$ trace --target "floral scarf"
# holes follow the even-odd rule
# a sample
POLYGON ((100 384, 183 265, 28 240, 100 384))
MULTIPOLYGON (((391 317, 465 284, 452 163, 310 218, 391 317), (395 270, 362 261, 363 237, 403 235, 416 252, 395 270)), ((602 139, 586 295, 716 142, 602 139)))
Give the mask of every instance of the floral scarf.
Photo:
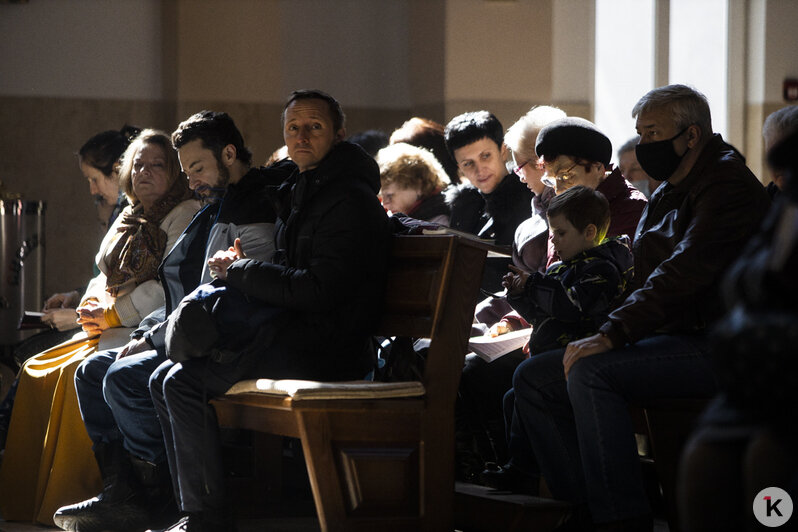
POLYGON ((192 197, 185 178, 178 177, 164 196, 148 209, 144 209, 140 201, 135 204, 131 213, 126 214, 116 230, 122 234, 107 255, 108 271, 105 290, 113 297, 117 297, 121 286, 133 279, 136 285, 155 278, 166 247, 167 235, 159 226, 164 217, 178 204, 192 197))

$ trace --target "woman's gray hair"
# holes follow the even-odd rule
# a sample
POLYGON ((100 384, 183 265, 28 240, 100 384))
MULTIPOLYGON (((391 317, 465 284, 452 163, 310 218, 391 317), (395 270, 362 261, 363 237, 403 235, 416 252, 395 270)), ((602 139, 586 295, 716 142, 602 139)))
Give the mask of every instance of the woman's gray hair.
POLYGON ((550 106, 534 106, 508 129, 504 138, 505 143, 510 150, 516 154, 523 154, 534 157, 535 155, 535 144, 537 136, 540 130, 549 123, 567 116, 565 112, 556 107, 550 106))
POLYGON ((657 109, 666 108, 670 109, 677 129, 681 130, 693 124, 699 125, 701 132, 701 137, 706 138, 712 134, 711 115, 708 101, 703 94, 691 87, 684 85, 676 84, 653 89, 644 95, 635 105, 632 111, 632 117, 636 118, 641 114, 657 109))
POLYGON ((791 105, 782 108, 772 113, 765 119, 762 130, 762 134, 765 142, 765 148, 768 149, 775 145, 778 141, 794 130, 798 129, 798 105, 791 105))

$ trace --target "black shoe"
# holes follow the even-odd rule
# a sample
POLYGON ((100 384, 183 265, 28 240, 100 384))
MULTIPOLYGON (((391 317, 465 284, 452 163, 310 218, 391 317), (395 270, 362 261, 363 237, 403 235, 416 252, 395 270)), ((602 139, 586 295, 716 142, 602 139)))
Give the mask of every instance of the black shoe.
MULTIPOLYGON (((118 514, 115 510, 108 511, 108 507, 113 507, 129 499, 135 492, 135 487, 132 481, 130 460, 120 441, 96 444, 94 450, 95 457, 99 466, 104 486, 102 492, 95 497, 70 505, 59 508, 55 513, 53 518, 56 525, 64 530, 87 532, 101 531, 107 528, 104 523, 109 517, 118 514)), ((122 518, 128 517, 124 511, 122 518)))
POLYGON ((527 475, 522 472, 516 467, 513 467, 510 463, 504 466, 500 466, 494 463, 488 463, 485 470, 482 471, 480 478, 483 485, 502 491, 525 494, 535 496, 539 495, 539 477, 527 475))
POLYGON ((103 492, 94 498, 59 508, 53 516, 54 523, 64 530, 80 532, 102 532, 110 530, 117 532, 139 532, 148 528, 161 528, 173 522, 179 514, 174 499, 174 494, 166 463, 157 465, 129 455, 122 447, 121 442, 110 444, 98 444, 95 452, 104 482, 103 492))

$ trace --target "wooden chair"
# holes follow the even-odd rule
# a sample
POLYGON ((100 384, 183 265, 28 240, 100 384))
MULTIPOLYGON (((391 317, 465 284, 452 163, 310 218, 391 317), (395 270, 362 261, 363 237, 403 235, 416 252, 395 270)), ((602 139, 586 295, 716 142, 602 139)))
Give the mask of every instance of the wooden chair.
POLYGON ((243 428, 301 439, 319 521, 323 531, 352 530, 368 531, 411 530, 438 531, 453 530, 454 484, 454 405, 487 249, 479 244, 459 236, 393 236, 388 282, 379 335, 430 338, 430 345, 421 382, 384 383, 364 381, 336 383, 260 379, 240 382, 223 397, 213 401, 221 426, 243 428))

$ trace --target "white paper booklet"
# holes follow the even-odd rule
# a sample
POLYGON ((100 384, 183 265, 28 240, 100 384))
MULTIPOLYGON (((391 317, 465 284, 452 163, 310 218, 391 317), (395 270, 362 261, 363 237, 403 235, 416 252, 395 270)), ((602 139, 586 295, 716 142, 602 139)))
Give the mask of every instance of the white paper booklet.
POLYGON ((488 362, 492 361, 514 350, 521 348, 529 338, 531 333, 532 328, 526 328, 495 336, 487 335, 472 337, 469 340, 469 349, 488 362))

